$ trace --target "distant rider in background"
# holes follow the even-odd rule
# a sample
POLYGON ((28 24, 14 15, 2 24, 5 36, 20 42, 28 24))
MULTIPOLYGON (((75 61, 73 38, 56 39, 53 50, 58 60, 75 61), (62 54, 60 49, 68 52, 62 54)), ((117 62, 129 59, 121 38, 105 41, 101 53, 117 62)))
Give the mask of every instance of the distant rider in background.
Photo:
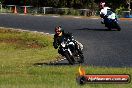
POLYGON ((106 18, 111 19, 117 19, 116 16, 115 11, 114 13, 114 9, 113 11, 110 7, 107 7, 105 2, 101 2, 100 5, 100 10, 101 8, 100 12, 100 16, 103 20, 101 22, 103 25, 105 21, 108 21, 104 19, 106 18))

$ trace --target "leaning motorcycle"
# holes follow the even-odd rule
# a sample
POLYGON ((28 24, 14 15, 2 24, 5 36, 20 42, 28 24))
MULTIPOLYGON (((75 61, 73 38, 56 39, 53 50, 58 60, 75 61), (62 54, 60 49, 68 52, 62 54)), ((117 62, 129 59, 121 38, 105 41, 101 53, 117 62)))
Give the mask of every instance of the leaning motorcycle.
POLYGON ((113 19, 107 18, 107 16, 104 16, 103 19, 104 19, 104 23, 102 23, 106 25, 104 26, 108 28, 108 30, 116 29, 117 31, 121 31, 121 27, 119 26, 118 19, 117 18, 113 19))
POLYGON ((66 59, 68 60, 69 64, 73 65, 74 64, 77 62, 79 63, 83 63, 84 61, 84 57, 82 53, 80 53, 76 47, 76 46, 75 42, 71 39, 66 39, 64 38, 62 42, 60 47, 62 48, 62 51, 66 59))

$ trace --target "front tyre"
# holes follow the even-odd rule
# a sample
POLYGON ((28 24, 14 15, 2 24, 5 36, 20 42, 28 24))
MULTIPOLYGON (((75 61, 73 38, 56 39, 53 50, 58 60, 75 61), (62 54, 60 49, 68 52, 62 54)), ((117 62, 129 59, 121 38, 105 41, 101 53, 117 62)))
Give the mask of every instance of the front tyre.
POLYGON ((113 29, 111 27, 107 27, 109 32, 110 31, 113 29))
POLYGON ((78 62, 80 63, 84 63, 84 58, 83 54, 81 54, 79 55, 80 59, 78 62))
POLYGON ((68 54, 70 53, 66 52, 64 54, 69 63, 70 64, 72 65, 76 62, 72 61, 74 60, 70 58, 73 58, 68 54))
POLYGON ((117 31, 121 31, 121 28, 118 23, 116 23, 117 27, 117 31))
POLYGON ((105 27, 109 28, 108 29, 108 31, 111 31, 112 29, 110 24, 106 23, 105 22, 105 27))

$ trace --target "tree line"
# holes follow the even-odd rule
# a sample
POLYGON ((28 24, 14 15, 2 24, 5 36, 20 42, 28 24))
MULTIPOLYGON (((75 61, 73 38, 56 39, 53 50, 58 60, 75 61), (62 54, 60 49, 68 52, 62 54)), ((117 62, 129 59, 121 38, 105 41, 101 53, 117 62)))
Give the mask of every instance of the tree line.
POLYGON ((4 5, 19 5, 21 6, 26 5, 26 6, 28 5, 36 7, 49 7, 64 8, 68 8, 83 9, 97 9, 99 5, 99 4, 101 1, 105 1, 110 7, 114 9, 122 7, 123 8, 128 8, 128 4, 129 6, 128 2, 132 0, 0 0, 0 2, 4 5))

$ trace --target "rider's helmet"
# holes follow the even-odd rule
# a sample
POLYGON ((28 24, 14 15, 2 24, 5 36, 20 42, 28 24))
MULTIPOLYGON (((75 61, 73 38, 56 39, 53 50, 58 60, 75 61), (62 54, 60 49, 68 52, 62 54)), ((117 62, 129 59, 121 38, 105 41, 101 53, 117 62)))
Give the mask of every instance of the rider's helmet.
POLYGON ((105 6, 106 3, 105 2, 100 2, 100 8, 106 7, 105 6))
POLYGON ((62 26, 56 26, 55 29, 55 34, 58 34, 56 35, 61 36, 63 31, 61 27, 62 26))

